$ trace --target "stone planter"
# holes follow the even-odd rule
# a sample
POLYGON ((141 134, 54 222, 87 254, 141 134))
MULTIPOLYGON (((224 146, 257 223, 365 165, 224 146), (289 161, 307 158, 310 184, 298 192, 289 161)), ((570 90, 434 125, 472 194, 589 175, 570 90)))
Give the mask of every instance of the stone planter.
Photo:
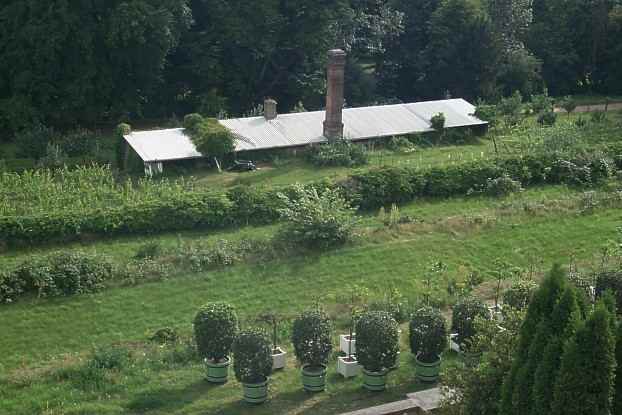
POLYGON ((441 365, 441 359, 439 355, 438 360, 432 362, 424 362, 420 360, 418 355, 416 358, 416 375, 419 380, 423 382, 437 382, 439 377, 441 365))
POLYGON ((369 371, 363 368, 363 387, 370 391, 384 391, 386 388, 386 381, 387 371, 373 372, 375 371, 369 371))
POLYGON ((304 365, 302 369, 302 381, 304 390, 311 392, 321 392, 325 390, 326 366, 312 367, 308 365, 304 365))
POLYGON ((272 368, 273 372, 275 370, 283 369, 286 365, 286 358, 287 352, 284 351, 279 347, 272 351, 272 359, 273 363, 272 368))
POLYGON ((206 380, 211 383, 220 384, 225 384, 228 380, 228 369, 230 365, 231 360, 227 357, 224 361, 219 362, 215 362, 211 360, 206 359, 205 364, 207 369, 207 373, 206 380))
POLYGON ((356 338, 354 332, 352 337, 351 339, 349 334, 340 335, 340 351, 346 354, 350 353, 352 354, 356 354, 356 338), (348 349, 351 344, 351 350, 348 349))
POLYGON ((337 372, 341 374, 344 378, 348 378, 357 376, 360 372, 361 368, 354 356, 349 359, 347 356, 339 356, 337 363, 337 372))
POLYGON ((245 402, 253 404, 260 404, 266 401, 268 396, 268 379, 265 379, 263 382, 250 384, 248 383, 243 383, 243 398, 245 402))

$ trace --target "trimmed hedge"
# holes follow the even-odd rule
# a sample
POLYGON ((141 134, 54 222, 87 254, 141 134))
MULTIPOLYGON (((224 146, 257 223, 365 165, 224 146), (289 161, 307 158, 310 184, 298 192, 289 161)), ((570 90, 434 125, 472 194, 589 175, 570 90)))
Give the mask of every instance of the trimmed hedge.
MULTIPOLYGON (((295 185, 276 189, 267 188, 235 187, 225 192, 189 192, 141 204, 121 205, 113 208, 73 211, 61 211, 44 214, 0 217, 0 243, 17 244, 37 244, 61 239, 66 240, 75 239, 85 234, 106 235, 155 233, 199 228, 210 229, 231 225, 258 224, 271 223, 278 219, 280 210, 283 206, 276 193, 282 192, 289 196, 295 195, 295 185)), ((610 177, 615 168, 622 166, 622 146, 611 146, 606 150, 612 159, 596 153, 568 158, 551 155, 532 155, 524 157, 467 163, 424 170, 409 168, 386 167, 355 173, 347 179, 337 183, 323 181, 307 185, 316 188, 337 188, 349 203, 362 209, 371 209, 410 201, 420 197, 446 197, 458 195, 466 195, 471 191, 484 189, 488 180, 506 175, 526 186, 546 183, 557 184, 594 185, 610 177)))

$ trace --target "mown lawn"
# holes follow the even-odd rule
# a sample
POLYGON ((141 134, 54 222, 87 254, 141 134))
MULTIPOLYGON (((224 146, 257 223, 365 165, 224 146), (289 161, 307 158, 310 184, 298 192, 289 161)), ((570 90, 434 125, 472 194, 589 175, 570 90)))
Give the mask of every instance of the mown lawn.
MULTIPOLYGON (((600 248, 607 240, 614 238, 622 217, 620 209, 603 207, 590 214, 582 214, 568 201, 580 199, 581 191, 558 186, 530 190, 507 199, 467 198, 415 202, 401 208, 401 212, 424 220, 395 230, 384 228, 373 215, 362 218, 361 235, 355 243, 340 249, 322 253, 307 253, 266 263, 242 264, 211 272, 175 276, 168 280, 131 287, 113 288, 97 294, 49 300, 28 300, 0 307, 0 374, 0 413, 23 414, 119 414, 124 413, 177 414, 331 414, 401 398, 406 393, 424 387, 415 381, 405 331, 402 336, 401 367, 391 374, 389 392, 377 395, 361 391, 360 379, 345 381, 335 374, 332 362, 327 394, 311 395, 302 393, 295 362, 291 359, 286 370, 274 376, 270 391, 271 399, 266 405, 252 409, 240 402, 239 384, 233 381, 224 386, 210 386, 204 381, 201 364, 191 359, 168 359, 174 351, 149 345, 147 339, 156 329, 166 326, 176 327, 185 337, 190 335, 192 318, 197 308, 206 301, 223 300, 236 304, 245 326, 254 324, 254 316, 268 308, 292 315, 319 300, 325 303, 339 327, 335 334, 344 330, 345 314, 339 303, 339 292, 348 284, 356 283, 379 295, 395 287, 410 301, 419 298, 423 287, 421 279, 431 261, 440 259, 447 263, 453 275, 477 269, 485 275, 496 258, 518 266, 528 266, 536 256, 539 269, 543 271, 555 262, 567 263, 572 255, 582 264, 596 263, 600 248), (112 344, 124 344, 134 350, 135 361, 119 372, 107 373, 103 384, 95 383, 79 369, 93 347, 108 347, 112 344), (527 204, 535 210, 526 212, 527 204)), ((108 254, 120 260, 131 254, 146 238, 133 238, 92 243, 85 248, 108 254)), ((273 226, 205 236, 198 233, 184 234, 183 238, 240 238, 258 234, 268 237, 277 229, 273 226)), ((167 235, 160 238, 164 245, 177 243, 177 235, 167 235)), ((26 253, 13 253, 10 262, 22 259, 26 253)), ((437 292, 444 292, 444 281, 437 281, 437 292)))

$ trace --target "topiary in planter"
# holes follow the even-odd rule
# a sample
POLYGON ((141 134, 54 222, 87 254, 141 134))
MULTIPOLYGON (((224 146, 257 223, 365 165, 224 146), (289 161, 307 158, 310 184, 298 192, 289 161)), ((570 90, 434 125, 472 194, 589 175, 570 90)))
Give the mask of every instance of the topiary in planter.
POLYGON ((396 362, 399 349, 399 341, 398 324, 395 320, 389 313, 380 311, 365 312, 358 321, 356 326, 357 346, 357 359, 364 369, 364 388, 377 391, 385 389, 385 377, 388 369, 394 367, 396 362))
POLYGON ((414 312, 410 324, 410 345, 412 353, 416 356, 416 362, 417 376, 420 380, 432 382, 437 380, 440 369, 441 358, 441 354, 447 346, 446 320, 439 310, 431 307, 424 307, 414 312))
POLYGON ((216 383, 222 383, 226 382, 227 374, 227 369, 229 362, 228 356, 233 342, 238 330, 238 320, 234 307, 228 304, 227 303, 209 303, 200 308, 195 317, 194 322, 194 333, 198 354, 206 361, 208 369, 208 381, 216 383))
POLYGON ((252 329, 240 332, 233 343, 234 366, 235 376, 244 385, 244 400, 250 403, 263 403, 267 398, 267 378, 272 370, 272 360, 270 343, 265 333, 260 330, 252 329))
POLYGON ((468 350, 470 343, 470 339, 476 334, 475 325, 475 320, 477 317, 490 318, 490 315, 486 306, 482 301, 474 297, 471 296, 463 298, 454 306, 452 316, 452 332, 457 333, 458 334, 457 341, 461 348, 468 350))
POLYGON ((292 342, 294 346, 294 351, 298 360, 303 366, 303 385, 305 390, 315 392, 324 390, 325 386, 326 363, 332 350, 331 335, 331 325, 329 317, 322 310, 310 310, 304 312, 294 320, 292 334, 292 342))

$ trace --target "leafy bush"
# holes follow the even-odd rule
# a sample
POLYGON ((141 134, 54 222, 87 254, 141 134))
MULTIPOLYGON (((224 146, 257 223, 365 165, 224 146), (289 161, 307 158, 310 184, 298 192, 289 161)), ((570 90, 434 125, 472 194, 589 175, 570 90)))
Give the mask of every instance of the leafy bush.
POLYGON ((593 123, 600 123, 604 122, 607 118, 607 113, 604 111, 598 110, 592 112, 590 118, 593 123))
POLYGON ((234 369, 236 377, 240 382, 250 384, 263 382, 269 376, 272 370, 272 360, 270 343, 265 333, 259 330, 252 329, 240 332, 233 343, 234 369))
POLYGON ((526 308, 537 287, 537 283, 531 280, 519 279, 513 283, 510 287, 503 292, 503 300, 504 304, 518 310, 522 310, 526 308))
POLYGON ((548 96, 548 94, 546 91, 542 94, 532 95, 531 100, 530 106, 533 113, 540 114, 552 112, 553 109, 554 99, 548 96))
POLYGON ((111 263, 104 258, 77 252, 72 253, 57 253, 43 257, 30 259, 17 266, 15 270, 0 277, 0 302, 11 302, 21 295, 27 293, 35 293, 40 297, 89 293, 97 291, 103 287, 104 282, 112 278, 113 270, 111 263))
POLYGON ((485 318, 489 318, 489 314, 488 309, 484 303, 475 297, 470 296, 462 298, 453 308, 452 315, 452 332, 458 333, 458 344, 467 348, 470 346, 470 341, 476 333, 475 326, 475 319, 478 317, 485 318))
POLYGON ((398 325, 394 318, 388 313, 380 311, 371 311, 361 315, 356 324, 356 347, 357 360, 366 370, 370 371, 379 372, 390 368, 394 366, 396 362, 399 349, 399 342, 398 325))
POLYGON ((393 298, 389 297, 384 299, 370 302, 367 307, 367 311, 372 311, 385 312, 389 314, 399 323, 402 323, 409 320, 410 309, 408 304, 400 298, 393 298))
POLYGON ((304 365, 308 365, 312 367, 318 367, 326 364, 332 350, 331 333, 331 323, 329 318, 326 313, 318 309, 319 310, 309 310, 304 312, 294 320, 292 330, 292 342, 294 346, 294 352, 299 362, 304 365))
POLYGON ((396 152, 401 152, 408 153, 413 152, 416 148, 414 144, 406 137, 402 136, 395 136, 390 138, 387 142, 386 147, 390 150, 396 152))
POLYGON ((152 259, 157 257, 162 254, 162 247, 159 241, 154 240, 146 243, 142 245, 138 248, 134 258, 139 259, 152 259))
POLYGON ((93 368, 109 370, 120 370, 125 368, 131 361, 132 356, 130 350, 124 347, 116 346, 110 347, 101 347, 94 350, 88 362, 88 365, 93 368))
POLYGON ((576 109, 577 105, 577 103, 575 99, 571 96, 565 96, 565 97, 561 99, 559 103, 560 107, 564 109, 567 113, 569 115, 576 109))
POLYGON ((410 330, 410 345, 412 353, 421 361, 429 363, 436 361, 447 346, 447 334, 446 321, 440 310, 429 307, 424 307, 414 312, 409 326, 410 330))
POLYGON ((95 155, 98 145, 97 137, 91 131, 84 129, 77 129, 56 137, 54 143, 59 146, 62 151, 69 157, 78 157, 91 156, 95 155))
POLYGON ((45 155, 39 159, 38 166, 42 168, 58 168, 62 167, 66 164, 67 160, 67 154, 63 151, 59 145, 52 143, 48 143, 45 155))
POLYGON ((165 327, 155 331, 153 335, 148 339, 159 344, 175 343, 179 340, 179 336, 176 329, 169 327, 165 327))
POLYGON ((41 124, 36 124, 31 128, 17 134, 14 141, 17 143, 16 156, 22 158, 33 158, 38 160, 46 155, 48 144, 52 143, 56 136, 54 130, 41 124))
POLYGON ((217 119, 209 118, 203 118, 197 114, 189 114, 184 119, 184 126, 187 126, 186 130, 197 150, 206 157, 220 158, 235 151, 235 138, 232 132, 220 124, 217 119))
POLYGON ((228 357, 234 339, 238 330, 238 319, 235 310, 231 305, 224 303, 208 303, 200 308, 195 317, 193 322, 194 330, 194 335, 199 355, 204 359, 218 362, 228 357))
POLYGON ((511 178, 508 174, 506 174, 494 179, 487 179, 485 189, 485 193, 491 196, 497 197, 504 196, 514 193, 523 191, 523 189, 520 182, 511 178))
POLYGON ((354 211, 337 190, 327 189, 319 193, 316 189, 306 189, 300 185, 294 189, 295 197, 287 197, 282 193, 278 195, 285 207, 280 210, 282 217, 287 221, 280 233, 281 238, 292 243, 297 243, 312 248, 325 248, 345 243, 352 237, 355 223, 354 211))
POLYGON ((537 121, 539 125, 546 126, 553 126, 557 120, 557 114, 551 110, 547 110, 547 111, 540 112, 537 117, 537 121))
POLYGON ((338 140, 331 143, 315 145, 309 148, 305 153, 308 161, 314 165, 319 166, 337 166, 352 167, 364 165, 368 163, 368 157, 367 152, 363 146, 355 144, 345 140, 338 140))
POLYGON ((597 297, 601 297, 609 290, 614 293, 616 300, 618 313, 622 313, 622 272, 608 271, 601 271, 596 276, 596 282, 595 289, 597 297))

